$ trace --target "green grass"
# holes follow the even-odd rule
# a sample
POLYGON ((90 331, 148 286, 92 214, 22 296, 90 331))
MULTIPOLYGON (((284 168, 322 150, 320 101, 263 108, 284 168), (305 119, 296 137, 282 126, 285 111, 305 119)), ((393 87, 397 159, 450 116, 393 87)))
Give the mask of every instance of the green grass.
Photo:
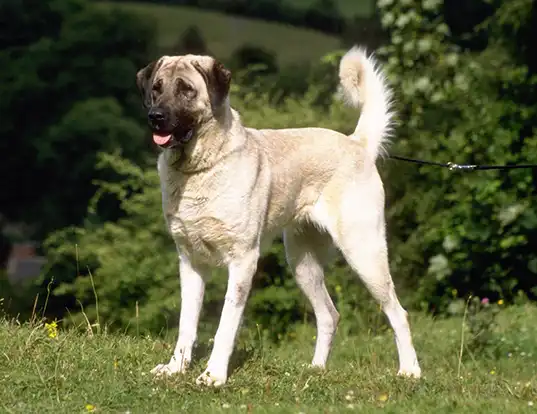
MULTIPOLYGON (((337 5, 344 18, 350 18, 356 16, 365 17, 369 17, 373 13, 375 8, 376 0, 336 0, 337 5)), ((290 2, 294 7, 307 8, 311 7, 316 1, 314 0, 290 0, 290 2)))
POLYGON ((234 356, 233 371, 227 385, 217 390, 195 386, 195 378, 202 370, 208 354, 200 350, 200 358, 187 375, 157 380, 148 373, 153 366, 168 359, 173 348, 173 338, 162 340, 103 333, 90 335, 72 331, 59 331, 57 338, 49 338, 45 327, 37 324, 32 326, 0 321, 0 413, 79 413, 91 411, 106 413, 216 413, 220 412, 287 413, 363 412, 420 413, 529 413, 537 410, 537 306, 525 305, 501 311, 501 328, 497 333, 512 349, 512 355, 501 355, 499 359, 490 359, 481 354, 464 354, 459 376, 458 366, 461 337, 461 318, 436 321, 425 315, 411 315, 415 343, 421 362, 424 376, 420 381, 400 378, 394 375, 397 368, 395 348, 390 331, 374 337, 366 332, 359 336, 345 336, 340 329, 326 372, 306 368, 312 356, 314 329, 309 325, 298 327, 295 337, 278 346, 272 346, 243 332, 234 356))
POLYGON ((279 64, 284 65, 312 61, 340 47, 340 40, 336 37, 312 30, 294 27, 288 25, 226 15, 221 13, 180 6, 155 5, 142 3, 97 3, 96 6, 105 8, 118 7, 155 19, 158 36, 158 47, 162 50, 170 49, 177 43, 185 29, 193 24, 199 28, 210 52, 222 60, 226 60, 239 47, 247 43, 256 46, 261 47, 276 54, 279 64))

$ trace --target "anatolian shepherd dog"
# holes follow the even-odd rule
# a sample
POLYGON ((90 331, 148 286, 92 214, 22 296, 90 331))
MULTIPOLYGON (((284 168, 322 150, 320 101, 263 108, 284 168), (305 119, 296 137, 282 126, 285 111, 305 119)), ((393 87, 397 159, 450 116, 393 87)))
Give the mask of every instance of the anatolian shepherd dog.
POLYGON ((239 115, 229 104, 231 73, 213 57, 192 55, 163 57, 137 72, 137 84, 142 94, 154 142, 163 149, 158 159, 163 209, 169 231, 177 247, 181 288, 181 305, 178 340, 171 361, 154 367, 153 374, 166 375, 185 372, 191 359, 209 266, 226 266, 229 272, 225 301, 207 368, 197 379, 198 384, 219 386, 227 382, 229 362, 262 247, 283 231, 287 259, 300 288, 310 301, 316 317, 317 337, 312 366, 325 368, 339 319, 339 315, 325 286, 323 268, 333 244, 337 247, 383 309, 394 331, 399 358, 399 375, 420 377, 420 369, 412 341, 406 312, 398 301, 389 269, 385 230, 383 185, 374 163, 390 128, 392 115, 390 108, 391 92, 376 62, 361 49, 354 47, 341 59, 339 70, 341 91, 350 103, 362 109, 356 129, 350 136, 323 128, 275 129, 257 130, 243 126, 239 115))

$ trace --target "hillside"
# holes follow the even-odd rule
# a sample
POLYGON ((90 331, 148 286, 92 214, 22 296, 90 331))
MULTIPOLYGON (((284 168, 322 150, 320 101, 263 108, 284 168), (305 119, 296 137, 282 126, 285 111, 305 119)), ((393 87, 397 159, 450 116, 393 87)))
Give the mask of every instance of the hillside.
MULTIPOLYGON (((374 11, 376 0, 336 0, 336 4, 341 14, 346 18, 351 18, 355 16, 358 16, 362 17, 371 15, 374 11)), ((288 0, 294 7, 307 9, 317 2, 315 0, 288 0)))
POLYGON ((211 53, 223 60, 227 59, 235 49, 246 44, 261 47, 277 55, 278 63, 284 65, 311 61, 319 58, 328 52, 340 47, 340 40, 336 37, 312 30, 293 27, 288 25, 225 15, 221 13, 180 6, 157 5, 142 3, 97 3, 97 7, 107 8, 114 7, 119 7, 154 19, 158 34, 158 45, 161 50, 168 49, 177 43, 182 34, 187 27, 194 25, 198 27, 211 53))

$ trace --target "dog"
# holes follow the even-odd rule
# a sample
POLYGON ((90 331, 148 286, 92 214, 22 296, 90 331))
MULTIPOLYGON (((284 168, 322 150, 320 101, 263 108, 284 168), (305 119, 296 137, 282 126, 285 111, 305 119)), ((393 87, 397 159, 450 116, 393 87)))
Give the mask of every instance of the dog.
POLYGON ((339 66, 340 90, 350 105, 361 109, 356 129, 350 136, 324 128, 254 129, 242 125, 239 113, 230 106, 229 96, 231 72, 213 57, 196 55, 164 56, 138 71, 136 81, 142 97, 154 143, 161 148, 157 163, 161 186, 163 212, 168 229, 177 247, 181 288, 181 304, 178 339, 170 362, 156 366, 151 372, 157 375, 183 373, 190 363, 204 294, 204 287, 212 267, 227 267, 229 273, 225 300, 207 368, 196 380, 197 384, 219 387, 228 380, 228 365, 261 252, 277 236, 283 234, 286 257, 299 287, 311 303, 316 318, 317 338, 311 366, 325 368, 340 317, 325 286, 323 269, 332 246, 336 246, 382 308, 394 331, 399 360, 399 375, 420 378, 421 371, 412 341, 407 314, 397 298, 389 269, 384 216, 384 189, 375 162, 390 134, 392 122, 391 101, 392 93, 376 60, 363 49, 355 46, 344 55, 339 66))

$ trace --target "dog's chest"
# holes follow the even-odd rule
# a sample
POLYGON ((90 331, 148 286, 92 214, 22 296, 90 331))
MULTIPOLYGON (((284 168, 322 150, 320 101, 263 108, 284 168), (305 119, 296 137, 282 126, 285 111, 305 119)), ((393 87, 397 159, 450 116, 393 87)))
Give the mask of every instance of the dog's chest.
POLYGON ((227 262, 231 253, 236 236, 233 231, 233 227, 224 211, 219 211, 215 207, 215 199, 208 197, 202 188, 196 188, 195 192, 188 189, 170 194, 164 201, 164 212, 170 233, 184 254, 188 255, 197 260, 214 265, 221 265, 227 262))

